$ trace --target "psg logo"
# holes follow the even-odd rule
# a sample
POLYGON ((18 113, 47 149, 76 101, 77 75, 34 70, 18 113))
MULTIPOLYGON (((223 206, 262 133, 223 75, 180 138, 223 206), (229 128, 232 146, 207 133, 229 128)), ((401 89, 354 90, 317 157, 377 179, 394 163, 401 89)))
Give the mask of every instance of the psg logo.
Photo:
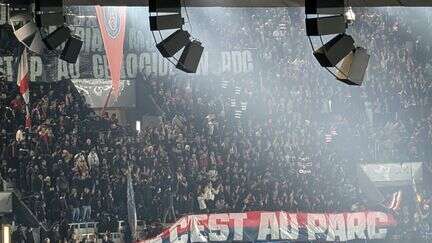
POLYGON ((113 39, 117 38, 120 32, 120 18, 115 8, 108 8, 104 9, 104 15, 105 27, 107 34, 108 32, 109 37, 113 39))

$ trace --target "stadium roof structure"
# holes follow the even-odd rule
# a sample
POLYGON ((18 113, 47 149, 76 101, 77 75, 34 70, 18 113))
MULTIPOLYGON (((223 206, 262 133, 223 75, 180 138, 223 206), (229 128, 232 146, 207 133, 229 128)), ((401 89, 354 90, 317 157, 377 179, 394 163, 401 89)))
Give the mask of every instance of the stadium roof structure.
MULTIPOLYGON (((304 6, 304 0, 187 0, 186 5, 190 7, 299 7, 304 6)), ((373 7, 396 6, 418 7, 425 6, 432 6, 432 0, 350 0, 349 2, 352 7, 373 7)), ((114 6, 148 6, 148 0, 64 0, 64 4, 69 5, 91 5, 114 6)))

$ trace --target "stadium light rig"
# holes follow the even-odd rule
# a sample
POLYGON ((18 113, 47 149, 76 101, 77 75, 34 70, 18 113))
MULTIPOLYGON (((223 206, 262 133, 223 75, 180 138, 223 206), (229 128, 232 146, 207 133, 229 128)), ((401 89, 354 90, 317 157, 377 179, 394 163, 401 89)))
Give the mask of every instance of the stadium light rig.
POLYGON ((15 35, 18 40, 31 51, 38 54, 42 54, 47 50, 59 55, 59 58, 69 63, 76 63, 83 43, 78 36, 72 34, 72 32, 67 25, 63 11, 63 1, 41 0, 35 0, 34 2, 30 1, 29 9, 34 9, 31 14, 18 14, 11 17, 9 21, 13 29, 15 35), (65 44, 61 52, 61 53, 56 50, 63 44, 65 44), (50 27, 55 27, 54 31, 49 31, 50 27))
POLYGON ((345 0, 305 0, 305 12, 306 32, 313 50, 313 54, 322 67, 331 73, 336 79, 349 85, 362 85, 370 57, 366 49, 356 46, 354 40, 350 35, 346 34, 346 29, 355 21, 356 17, 354 12, 350 6, 347 6, 345 0), (323 46, 316 49, 311 37, 317 37, 318 43, 323 46), (329 39, 325 44, 324 41, 325 38, 329 39), (327 37, 332 35, 332 39, 327 37))
POLYGON ((158 0, 149 0, 149 18, 150 28, 157 48, 163 57, 167 58, 176 68, 187 73, 196 73, 204 48, 198 40, 191 40, 191 34, 182 28, 185 23, 181 13, 181 4, 180 0, 166 0, 162 1, 158 0), (164 38, 161 31, 171 31, 171 33, 168 37, 164 38), (175 56, 178 53, 183 50, 179 58, 175 56))

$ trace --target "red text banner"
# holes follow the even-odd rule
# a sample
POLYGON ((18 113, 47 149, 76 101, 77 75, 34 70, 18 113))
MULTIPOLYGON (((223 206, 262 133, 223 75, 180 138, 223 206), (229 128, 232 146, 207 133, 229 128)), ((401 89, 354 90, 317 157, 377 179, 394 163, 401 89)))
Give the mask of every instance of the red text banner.
POLYGON ((282 212, 249 212, 245 213, 227 213, 204 215, 192 215, 181 218, 169 228, 153 239, 138 241, 142 243, 194 242, 231 242, 235 241, 248 242, 259 242, 284 241, 293 240, 306 242, 317 241, 321 242, 326 241, 330 242, 335 241, 343 242, 356 239, 385 239, 388 229, 396 224, 394 217, 386 213, 380 212, 363 212, 331 214, 294 213, 282 212))

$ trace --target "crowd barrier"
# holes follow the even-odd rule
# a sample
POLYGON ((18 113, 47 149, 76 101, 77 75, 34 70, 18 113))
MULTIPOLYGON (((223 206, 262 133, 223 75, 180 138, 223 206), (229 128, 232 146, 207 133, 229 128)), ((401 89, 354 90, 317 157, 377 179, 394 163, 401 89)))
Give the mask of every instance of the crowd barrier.
MULTIPOLYGON (((83 239, 87 239, 91 241, 92 242, 98 243, 102 243, 103 239, 103 237, 107 234, 103 233, 98 233, 100 234, 84 234, 77 236, 76 240, 80 241, 83 239)), ((120 243, 124 242, 123 239, 122 235, 119 233, 111 233, 110 236, 111 236, 111 240, 115 243, 120 243)))
MULTIPOLYGON (((69 224, 69 228, 73 230, 76 240, 81 240, 87 238, 98 243, 101 242, 106 233, 98 233, 98 222, 81 222, 79 223, 73 223, 69 224)), ((109 233, 114 243, 119 243, 123 242, 123 238, 126 221, 118 221, 118 228, 117 226, 118 231, 109 233)), ((147 227, 144 220, 137 220, 137 232, 139 236, 144 233, 147 227)))

